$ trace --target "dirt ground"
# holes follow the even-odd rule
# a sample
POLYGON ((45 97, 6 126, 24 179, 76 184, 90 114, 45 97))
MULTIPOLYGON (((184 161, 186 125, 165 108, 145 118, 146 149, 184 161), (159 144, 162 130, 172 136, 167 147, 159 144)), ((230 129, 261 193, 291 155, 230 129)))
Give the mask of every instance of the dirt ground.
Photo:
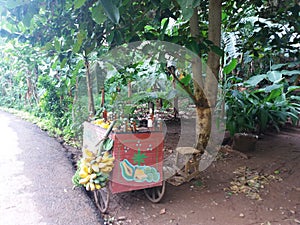
MULTIPOLYGON (((201 225, 220 225, 246 225, 259 224, 263 225, 292 224, 300 224, 300 127, 287 126, 280 133, 268 132, 260 137, 255 151, 246 153, 250 158, 245 159, 236 154, 226 153, 220 153, 217 159, 205 171, 201 172, 200 177, 177 187, 167 183, 165 195, 159 204, 152 204, 145 196, 143 191, 128 192, 112 195, 108 215, 103 215, 111 220, 108 224, 133 224, 150 225, 156 224, 201 225)), ((176 124, 168 128, 166 152, 176 144, 176 135, 181 132, 176 124)), ((75 158, 76 154, 70 154, 75 158)))

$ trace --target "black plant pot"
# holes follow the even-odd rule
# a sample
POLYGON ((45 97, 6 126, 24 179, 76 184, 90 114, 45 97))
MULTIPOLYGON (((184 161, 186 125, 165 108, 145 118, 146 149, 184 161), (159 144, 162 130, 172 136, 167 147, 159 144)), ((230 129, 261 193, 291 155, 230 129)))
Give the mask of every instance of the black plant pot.
POLYGON ((243 152, 246 152, 255 151, 257 142, 258 140, 258 136, 256 135, 245 133, 236 133, 233 138, 233 143, 232 147, 235 151, 236 150, 243 152))

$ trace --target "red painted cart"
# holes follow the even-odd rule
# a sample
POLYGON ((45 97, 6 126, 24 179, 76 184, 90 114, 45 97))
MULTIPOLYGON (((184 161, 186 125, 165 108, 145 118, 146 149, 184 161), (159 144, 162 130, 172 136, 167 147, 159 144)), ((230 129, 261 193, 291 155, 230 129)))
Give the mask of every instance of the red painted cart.
MULTIPOLYGON (((109 184, 101 189, 94 191, 95 202, 100 211, 104 213, 108 209, 109 203, 110 193, 114 194, 124 192, 143 189, 146 196, 150 201, 155 203, 161 200, 165 191, 165 183, 163 179, 163 146, 164 136, 162 131, 151 131, 153 132, 133 133, 118 133, 112 132, 108 135, 114 142, 112 153, 115 159, 114 163, 114 167, 111 175, 109 184)), ((83 149, 87 148, 96 154, 98 150, 96 145, 108 134, 107 130, 93 124, 86 122, 84 124, 83 149)))

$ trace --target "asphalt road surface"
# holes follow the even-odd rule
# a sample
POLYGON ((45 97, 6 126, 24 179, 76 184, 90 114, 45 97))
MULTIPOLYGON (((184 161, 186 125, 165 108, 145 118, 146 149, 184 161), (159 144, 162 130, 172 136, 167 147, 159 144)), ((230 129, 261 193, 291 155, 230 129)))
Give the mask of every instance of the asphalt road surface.
POLYGON ((78 189, 72 190, 72 186, 71 178, 74 172, 71 163, 67 158, 63 148, 55 139, 51 138, 37 127, 12 115, 0 111, 0 225, 87 225, 102 224, 100 216, 97 210, 91 201, 82 189, 78 189))

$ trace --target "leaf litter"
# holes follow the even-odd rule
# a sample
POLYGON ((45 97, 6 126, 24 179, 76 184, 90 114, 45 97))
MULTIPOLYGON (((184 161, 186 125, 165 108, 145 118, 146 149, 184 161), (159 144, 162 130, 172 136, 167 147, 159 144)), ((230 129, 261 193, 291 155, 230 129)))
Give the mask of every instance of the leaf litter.
POLYGON ((243 167, 239 167, 233 172, 235 176, 231 182, 229 187, 224 189, 229 195, 242 193, 244 194, 251 199, 256 200, 262 200, 261 196, 260 195, 260 190, 264 188, 266 184, 268 184, 272 181, 282 181, 282 178, 277 175, 267 174, 261 173, 255 170, 245 166, 241 166, 243 167))

